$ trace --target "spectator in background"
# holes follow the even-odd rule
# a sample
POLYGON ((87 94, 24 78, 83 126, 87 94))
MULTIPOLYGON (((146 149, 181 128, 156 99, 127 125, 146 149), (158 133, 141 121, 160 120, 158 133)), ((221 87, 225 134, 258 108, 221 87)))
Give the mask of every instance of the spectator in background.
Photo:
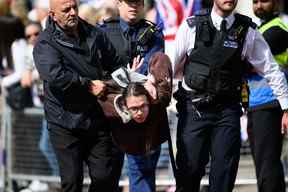
MULTIPOLYGON (((10 6, 10 11, 13 16, 9 18, 13 20, 13 17, 17 20, 16 18, 20 19, 19 22, 15 22, 20 26, 15 26, 17 30, 15 31, 11 31, 11 34, 7 33, 5 29, 5 35, 3 37, 7 36, 7 39, 14 40, 11 46, 12 60, 12 66, 6 66, 9 68, 5 70, 4 78, 2 78, 1 86, 5 88, 6 88, 18 82, 20 82, 22 74, 24 69, 25 51, 23 51, 27 49, 27 42, 25 38, 24 29, 25 23, 26 25, 28 21, 27 14, 28 11, 26 5, 23 1, 19 0, 12 0, 10 6)), ((3 28, 7 29, 11 26, 10 30, 15 29, 12 26, 7 23, 3 24, 3 28)), ((8 62, 8 57, 6 57, 6 58, 8 62)), ((0 39, 4 39, 6 38, 2 38, 0 39)))
POLYGON ((155 1, 153 0, 145 0, 145 19, 146 19, 154 23, 157 23, 157 14, 159 15, 156 8, 155 3, 155 1))
MULTIPOLYGON (((21 84, 22 87, 31 87, 33 100, 34 107, 43 107, 43 99, 44 95, 43 88, 43 83, 39 76, 39 74, 35 67, 32 52, 37 39, 42 29, 41 24, 37 22, 29 22, 25 28, 25 36, 27 40, 28 46, 25 51, 26 55, 24 63, 24 71, 22 75, 21 84)), ((45 157, 48 162, 49 166, 51 169, 51 175, 55 176, 59 175, 58 164, 53 150, 50 142, 46 119, 43 117, 42 121, 41 134, 39 144, 39 148, 45 157)), ((37 179, 32 181, 28 188, 33 191, 47 191, 48 187, 47 183, 41 182, 37 179)))
POLYGON ((79 17, 84 20, 88 22, 88 23, 92 25, 96 25, 97 21, 97 14, 98 14, 96 9, 92 6, 88 4, 81 4, 79 7, 79 17))
MULTIPOLYGON (((0 30, 0 37, 1 35, 0 42, 0 74, 2 77, 7 75, 11 73, 13 68, 13 62, 11 48, 12 43, 17 39, 25 38, 24 37, 24 24, 26 20, 26 19, 23 20, 19 17, 17 12, 15 8, 15 2, 13 5, 13 11, 9 11, 12 9, 12 3, 10 4, 5 0, 0 0, 0 28, 6 30, 0 30)), ((18 14, 20 15, 26 15, 24 14, 20 13, 18 14)))
POLYGON ((40 22, 43 29, 45 29, 46 19, 48 15, 49 7, 49 0, 34 0, 33 7, 33 9, 29 12, 28 16, 31 21, 40 22))
POLYGON ((113 1, 108 1, 104 3, 103 3, 101 7, 99 7, 97 17, 97 23, 98 23, 102 24, 105 20, 109 20, 110 18, 114 18, 118 16, 118 10, 116 5, 118 5, 113 1))
POLYGON ((27 25, 28 21, 28 16, 27 18, 28 12, 28 8, 26 2, 23 0, 11 0, 10 3, 10 10, 11 14, 19 18, 20 18, 20 19, 24 25, 25 26, 27 25))
POLYGON ((81 4, 79 8, 79 15, 80 17, 88 22, 93 25, 100 24, 102 24, 104 20, 108 19, 109 18, 114 18, 118 15, 118 11, 116 5, 117 4, 113 1, 100 1, 99 3, 95 2, 96 5, 92 4, 94 3, 89 3, 81 4))
MULTIPOLYGON (((269 192, 273 191, 282 192, 286 191, 283 169, 280 157, 281 155, 283 140, 283 136, 281 133, 281 121, 283 113, 280 105, 266 79, 256 73, 256 71, 252 71, 248 77, 248 83, 250 90, 248 116, 248 134, 251 148, 256 170, 257 182, 259 192, 269 192)), ((253 10, 256 16, 261 19, 261 24, 258 29, 263 35, 268 44, 275 59, 286 75, 287 79, 288 57, 288 25, 285 25, 281 18, 279 16, 279 0, 253 0, 253 10)))
MULTIPOLYGON (((104 20, 111 17, 116 17, 118 12, 116 4, 116 0, 88 0, 81 2, 80 6, 84 5, 83 9, 91 9, 87 7, 92 7, 92 9, 96 9, 96 11, 97 12, 93 13, 93 17, 97 17, 96 18, 96 22, 92 24, 95 25, 95 23, 103 23, 103 19, 104 20)), ((93 18, 94 21, 95 18, 93 18)))
POLYGON ((0 0, 0 16, 4 16, 8 14, 9 12, 9 5, 8 1, 4 0, 0 0))
POLYGON ((12 60, 13 64, 12 69, 6 69, 5 72, 4 76, 1 81, 1 86, 5 88, 7 88, 12 85, 20 81, 24 68, 24 62, 25 54, 24 50, 28 49, 27 48, 27 43, 24 37, 24 31, 22 35, 18 34, 16 35, 20 38, 18 38, 12 43, 11 48, 12 56, 12 60))
POLYGON ((104 75, 102 69, 110 73, 122 65, 121 60, 117 57, 115 49, 105 35, 98 27, 94 27, 78 17, 78 0, 50 0, 50 9, 46 28, 40 35, 36 43, 33 53, 35 64, 40 76, 44 83, 44 103, 45 117, 48 123, 49 136, 58 161, 61 180, 61 184, 63 192, 78 192, 82 191, 83 179, 83 163, 87 163, 91 183, 89 189, 90 192, 103 191, 108 192, 112 192, 111 181, 111 138, 107 126, 108 122, 98 102, 97 96, 102 95, 106 88, 105 84, 101 81, 104 75))
MULTIPOLYGON (((143 64, 138 71, 139 73, 147 75, 149 66, 149 60, 155 52, 164 52, 164 43, 162 31, 157 28, 156 25, 143 19, 144 13, 144 0, 118 0, 117 5, 119 12, 119 17, 106 20, 101 27, 106 33, 124 62, 123 68, 128 64, 132 64, 135 57, 141 58, 143 64), (143 35, 146 31, 147 33, 143 35), (140 42, 140 37, 142 37, 140 42)), ((143 155, 139 155, 127 154, 128 163, 129 187, 131 192, 141 191, 146 192, 155 191, 155 172, 161 149, 161 146, 157 146, 147 154, 143 155)), ((124 154, 115 145, 114 166, 114 175, 117 185, 120 177, 124 158, 124 154)), ((121 129, 123 123, 116 119, 117 120, 111 121, 111 129, 121 129)))

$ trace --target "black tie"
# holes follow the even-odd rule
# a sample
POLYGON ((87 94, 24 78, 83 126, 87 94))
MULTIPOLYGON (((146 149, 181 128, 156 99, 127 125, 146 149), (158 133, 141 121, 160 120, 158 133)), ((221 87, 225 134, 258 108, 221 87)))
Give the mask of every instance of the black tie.
POLYGON ((130 38, 133 42, 136 41, 136 29, 133 27, 129 27, 128 34, 130 38))
POLYGON ((220 26, 220 31, 222 32, 226 32, 227 30, 226 26, 227 28, 227 21, 224 19, 223 19, 220 26))

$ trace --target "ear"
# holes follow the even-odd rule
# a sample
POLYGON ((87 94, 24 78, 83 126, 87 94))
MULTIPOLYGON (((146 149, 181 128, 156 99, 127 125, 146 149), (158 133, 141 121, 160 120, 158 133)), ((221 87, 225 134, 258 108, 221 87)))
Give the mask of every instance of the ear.
POLYGON ((48 13, 49 16, 55 21, 56 21, 55 14, 55 12, 54 11, 50 9, 48 13))
POLYGON ((279 0, 273 0, 273 7, 274 5, 273 10, 274 12, 278 12, 280 7, 280 3, 279 0))
POLYGON ((118 8, 120 8, 118 7, 122 4, 120 3, 124 0, 117 0, 115 1, 118 8))
POLYGON ((123 123, 127 123, 132 119, 132 115, 131 114, 124 103, 124 99, 122 95, 121 94, 117 95, 114 99, 114 102, 113 102, 115 110, 121 118, 123 123))

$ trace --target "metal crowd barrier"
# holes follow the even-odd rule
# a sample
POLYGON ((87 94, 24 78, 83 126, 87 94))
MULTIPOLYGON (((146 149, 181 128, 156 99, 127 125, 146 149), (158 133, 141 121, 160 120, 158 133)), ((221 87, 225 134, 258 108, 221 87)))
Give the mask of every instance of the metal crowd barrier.
MULTIPOLYGON (((46 159, 39 149, 39 143, 41 128, 41 123, 43 115, 43 110, 35 108, 27 109, 21 112, 13 111, 4 103, 3 105, 1 128, 1 144, 0 144, 2 156, 1 167, 1 173, 0 177, 4 178, 4 191, 8 192, 12 191, 12 180, 17 181, 28 181, 36 179, 41 181, 50 182, 60 182, 59 176, 51 176, 51 170, 46 159)), ((156 182, 157 186, 168 186, 175 185, 175 181, 173 177, 172 170, 170 167, 170 162, 168 148, 168 144, 166 143, 162 145, 162 150, 159 162, 158 162, 156 182)), ((256 181, 254 173, 250 173, 253 167, 248 147, 247 145, 241 148, 242 154, 240 164, 240 170, 236 181, 236 185, 249 184, 255 184, 256 181), (246 173, 241 175, 241 165, 242 167, 242 172, 249 172, 249 176, 245 176, 246 173)), ((175 106, 172 105, 168 110, 169 110, 172 140, 175 147, 176 123, 175 106)), ((129 185, 125 169, 125 167, 120 182, 121 187, 129 185)), ((201 185, 208 185, 208 180, 206 176, 202 181, 201 185)), ((89 184, 89 179, 85 178, 84 182, 89 184)))
MULTIPOLYGON (((3 106, 1 114, 1 142, 0 146, 1 152, 1 173, 0 177, 5 180, 3 188, 5 192, 12 191, 12 181, 28 181, 37 180, 47 182, 60 182, 59 176, 53 176, 51 169, 45 157, 39 149, 39 143, 42 127, 43 109, 37 108, 30 108, 23 111, 14 111, 7 105, 3 99, 3 106)), ((168 145, 163 143, 163 148, 161 156, 158 163, 158 171, 161 178, 157 182, 158 184, 163 185, 167 183, 174 184, 172 173, 169 169, 169 162, 170 164, 168 149, 168 145)), ((123 172, 120 183, 120 186, 124 186, 128 185, 127 172, 125 168, 125 162, 124 165, 123 172)), ((89 179, 85 178, 83 183, 89 183, 89 179)))

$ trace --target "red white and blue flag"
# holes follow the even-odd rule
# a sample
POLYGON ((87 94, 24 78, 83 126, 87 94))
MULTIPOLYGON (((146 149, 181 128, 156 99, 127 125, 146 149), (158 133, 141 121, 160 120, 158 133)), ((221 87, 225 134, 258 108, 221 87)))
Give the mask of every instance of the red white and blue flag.
POLYGON ((193 15, 193 11, 194 12, 201 9, 201 0, 157 0, 156 3, 159 18, 158 19, 158 23, 162 23, 163 30, 165 38, 165 40, 174 40, 178 27, 179 27, 183 20, 189 16, 193 15))

